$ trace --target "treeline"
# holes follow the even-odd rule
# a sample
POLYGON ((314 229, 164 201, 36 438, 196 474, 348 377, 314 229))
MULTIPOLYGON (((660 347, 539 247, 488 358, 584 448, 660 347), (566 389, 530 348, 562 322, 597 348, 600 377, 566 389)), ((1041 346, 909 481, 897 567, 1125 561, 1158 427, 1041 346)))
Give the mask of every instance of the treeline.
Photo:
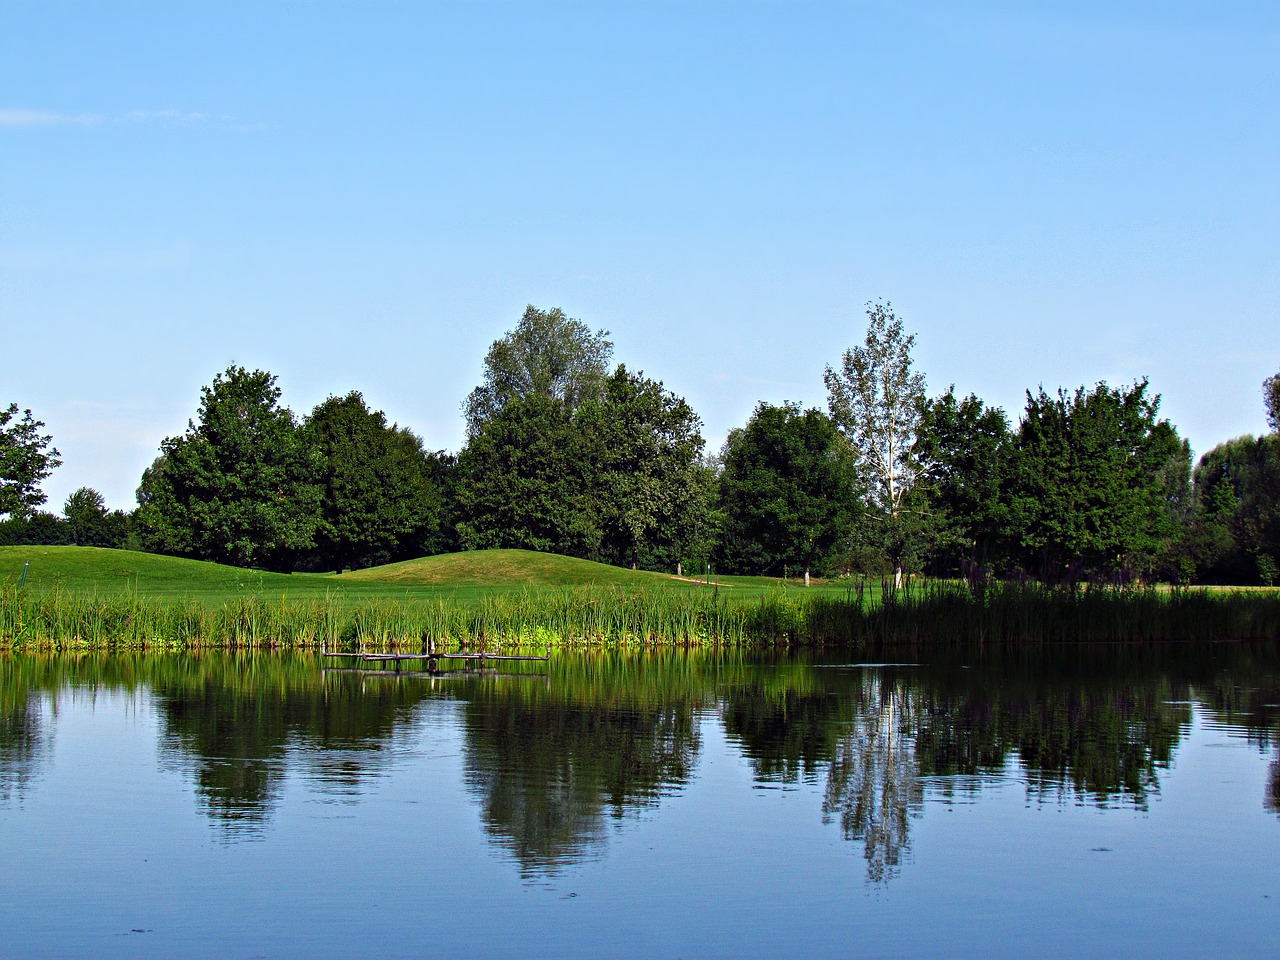
POLYGON ((40 511, 39 483, 60 461, 41 423, 12 405, 0 417, 0 542, 120 546, 271 570, 341 570, 457 550, 518 546, 648 569, 776 575, 906 574, 1074 582, 1087 579, 1272 584, 1280 578, 1280 374, 1263 384, 1271 434, 1230 440, 1205 454, 1193 469, 1189 446, 1161 413, 1147 381, 1031 393, 1017 422, 972 394, 926 394, 923 376, 912 368, 913 341, 888 303, 869 304, 867 337, 826 370, 827 411, 761 403, 718 453, 707 454, 697 413, 660 383, 613 362, 609 336, 561 313, 528 307, 516 328, 493 344, 485 359, 485 377, 466 400, 467 441, 458 454, 427 450, 420 438, 367 406, 360 392, 329 398, 302 418, 283 406, 274 375, 232 366, 202 390, 198 412, 183 434, 167 438, 140 483, 135 512, 107 512, 98 493, 84 487, 69 498, 60 517, 40 511))

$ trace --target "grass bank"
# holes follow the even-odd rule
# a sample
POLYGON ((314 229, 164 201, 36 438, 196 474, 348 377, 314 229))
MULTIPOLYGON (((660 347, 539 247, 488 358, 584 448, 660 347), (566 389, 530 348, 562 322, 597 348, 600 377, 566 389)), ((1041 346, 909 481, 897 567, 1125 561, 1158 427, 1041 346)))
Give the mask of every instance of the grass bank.
POLYGON ((1093 589, 1072 592, 1011 583, 973 592, 963 585, 939 583, 877 598, 851 588, 841 594, 780 589, 758 595, 652 587, 624 589, 617 586, 535 587, 469 598, 431 596, 368 600, 243 596, 221 603, 63 590, 33 591, 8 580, 0 588, 0 650, 267 648, 306 649, 360 646, 372 649, 420 650, 424 647, 502 650, 554 647, 622 647, 646 645, 725 646, 838 646, 867 651, 886 646, 1032 645, 1071 642, 1116 642, 1280 640, 1280 593, 1093 589))

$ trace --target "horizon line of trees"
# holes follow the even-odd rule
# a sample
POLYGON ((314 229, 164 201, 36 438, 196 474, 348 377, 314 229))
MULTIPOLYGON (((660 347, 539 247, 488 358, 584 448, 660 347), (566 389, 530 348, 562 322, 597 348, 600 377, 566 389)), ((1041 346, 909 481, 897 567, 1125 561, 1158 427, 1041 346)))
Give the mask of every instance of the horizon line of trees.
POLYGON ((610 336, 556 310, 528 307, 516 327, 489 348, 483 378, 464 403, 468 439, 458 454, 427 450, 420 438, 368 407, 359 391, 328 398, 301 419, 283 405, 274 374, 231 366, 202 389, 197 413, 182 434, 166 438, 140 481, 136 511, 107 511, 99 492, 83 487, 68 497, 60 517, 43 511, 40 484, 61 461, 41 421, 11 403, 0 415, 0 544, 41 543, 120 547, 283 571, 355 568, 457 550, 520 547, 651 569, 802 576, 855 572, 901 579, 911 573, 984 579, 993 576, 1065 582, 1093 579, 1249 584, 1280 582, 1280 373, 1262 384, 1270 434, 1235 438, 1212 448, 1196 463, 1144 378, 1125 386, 1029 391, 1018 423, 971 393, 929 395, 912 359, 914 341, 888 302, 868 303, 866 338, 825 371, 828 410, 762 402, 716 454, 706 454, 698 414, 661 383, 613 362, 610 336))

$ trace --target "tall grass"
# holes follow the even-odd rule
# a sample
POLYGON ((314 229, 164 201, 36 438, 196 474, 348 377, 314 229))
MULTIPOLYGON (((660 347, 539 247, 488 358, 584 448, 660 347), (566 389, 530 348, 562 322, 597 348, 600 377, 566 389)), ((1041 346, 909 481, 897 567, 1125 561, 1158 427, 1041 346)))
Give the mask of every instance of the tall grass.
POLYGON ((274 600, 261 596, 233 599, 220 606, 116 594, 102 595, 58 591, 37 594, 10 581, 0 584, 0 649, 302 649, 350 647, 396 650, 504 649, 556 647, 727 646, 835 646, 870 650, 882 645, 1039 644, 1065 642, 1280 640, 1280 592, 1221 592, 1122 588, 1056 589, 1034 584, 984 584, 929 583, 904 591, 851 589, 842 597, 787 589, 752 600, 733 599, 718 591, 626 590, 619 587, 539 588, 474 599, 379 599, 356 605, 336 597, 274 600))

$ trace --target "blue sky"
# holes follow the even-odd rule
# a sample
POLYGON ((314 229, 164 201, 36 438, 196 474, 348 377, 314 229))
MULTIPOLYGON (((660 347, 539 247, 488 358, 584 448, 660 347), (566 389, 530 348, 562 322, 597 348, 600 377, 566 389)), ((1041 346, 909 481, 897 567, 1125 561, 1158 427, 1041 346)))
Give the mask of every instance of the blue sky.
POLYGON ((185 429, 203 385, 232 363, 271 370, 296 413, 353 388, 437 449, 462 445, 461 401, 481 377, 484 352, 533 303, 611 330, 616 359, 663 382, 700 412, 711 449, 762 400, 826 406, 821 372, 864 335, 866 301, 887 298, 917 337, 916 359, 934 393, 953 383, 1018 417, 1026 390, 1149 378, 1168 416, 1199 453, 1229 437, 1265 429, 1260 382, 1280 367, 1280 4, 1257 2, 819 3, 442 3, 279 0, 141 3, 6 0, 0 11, 0 395, 45 419, 65 462, 45 484, 51 510, 83 484, 125 509, 162 439, 185 429))

